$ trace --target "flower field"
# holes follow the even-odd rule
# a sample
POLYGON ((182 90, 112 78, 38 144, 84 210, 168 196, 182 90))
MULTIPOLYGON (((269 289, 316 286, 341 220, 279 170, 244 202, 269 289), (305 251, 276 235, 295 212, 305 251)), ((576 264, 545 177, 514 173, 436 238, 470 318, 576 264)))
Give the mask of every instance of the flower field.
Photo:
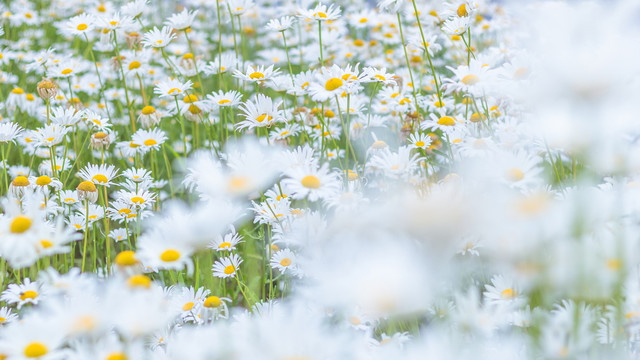
POLYGON ((640 93, 640 3, 629 1, 343 0, 332 2, 301 0, 187 0, 181 1, 11 0, 0 5, 0 359, 165 360, 203 359, 327 360, 358 359, 638 359, 640 352, 640 123, 635 113, 640 93))

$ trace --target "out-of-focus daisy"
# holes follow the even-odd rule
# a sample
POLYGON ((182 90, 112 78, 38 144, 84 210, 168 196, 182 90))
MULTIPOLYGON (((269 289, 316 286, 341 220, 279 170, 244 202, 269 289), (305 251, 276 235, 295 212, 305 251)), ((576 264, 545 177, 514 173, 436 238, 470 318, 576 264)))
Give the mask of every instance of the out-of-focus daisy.
POLYGON ((339 190, 340 183, 335 174, 330 171, 326 163, 321 167, 306 166, 289 169, 284 173, 289 177, 281 182, 292 192, 292 197, 296 199, 301 199, 308 198, 311 202, 329 197, 339 190))
POLYGON ((182 12, 172 15, 164 22, 172 28, 176 30, 184 30, 190 27, 198 14, 198 10, 193 11, 189 11, 186 7, 182 12))
POLYGON ((222 91, 210 93, 206 98, 211 107, 235 107, 241 102, 242 98, 242 94, 235 90, 227 91, 226 92, 221 90, 222 91))
POLYGON ((264 82, 272 79, 279 74, 280 70, 276 68, 275 70, 273 65, 266 67, 262 65, 255 66, 249 65, 246 71, 243 72, 238 70, 234 71, 234 77, 238 78, 244 81, 263 84, 264 82))
POLYGON ((245 120, 238 122, 236 126, 238 130, 247 128, 251 129, 257 127, 267 127, 284 120, 284 112, 278 108, 282 105, 281 101, 274 103, 270 97, 260 94, 258 94, 255 99, 247 101, 238 108, 242 111, 241 116, 245 117, 245 120))
POLYGON ((78 175, 86 181, 90 181, 98 185, 102 185, 108 187, 113 184, 113 180, 118 176, 118 171, 114 165, 110 165, 104 164, 98 165, 90 164, 79 171, 78 175))
POLYGON ((298 16, 303 17, 309 20, 326 21, 335 20, 340 17, 341 11, 340 7, 336 6, 332 4, 328 7, 320 2, 315 8, 311 9, 298 9, 298 16))
POLYGON ((285 31, 293 26, 295 20, 296 19, 290 16, 284 16, 278 19, 271 19, 267 24, 265 27, 266 28, 273 31, 277 31, 280 32, 285 31))

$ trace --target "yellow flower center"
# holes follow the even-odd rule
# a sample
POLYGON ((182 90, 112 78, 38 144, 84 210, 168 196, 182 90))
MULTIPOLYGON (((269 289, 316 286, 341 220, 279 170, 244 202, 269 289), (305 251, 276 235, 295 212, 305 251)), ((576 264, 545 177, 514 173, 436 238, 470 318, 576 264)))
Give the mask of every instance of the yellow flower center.
POLYGON ((49 240, 45 239, 41 239, 43 240, 40 240, 40 245, 45 249, 49 248, 53 246, 53 243, 49 240))
POLYGON ((254 72, 249 75, 249 77, 252 79, 260 79, 264 78, 264 74, 260 72, 254 72))
POLYGON ((128 358, 125 353, 121 352, 115 352, 108 355, 105 360, 128 360, 128 358))
MULTIPOLYGON (((77 190, 84 191, 93 192, 97 191, 96 187, 94 183, 90 181, 83 181, 78 185, 77 190)), ((94 178, 96 178, 95 175, 94 178)))
POLYGON ((10 92, 14 94, 20 95, 24 94, 24 90, 21 88, 17 87, 15 88, 10 92))
POLYGON ((61 71, 62 76, 63 75, 66 75, 72 73, 73 71, 74 70, 68 68, 61 71))
POLYGON ((136 204, 141 204, 145 202, 145 201, 142 197, 136 196, 131 198, 131 201, 136 204))
POLYGON ((208 308, 215 308, 219 307, 222 303, 221 299, 219 297, 215 296, 210 296, 208 297, 207 297, 204 303, 204 306, 208 308))
POLYGON ((123 251, 119 253, 118 254, 115 259, 115 263, 118 265, 123 266, 130 266, 134 265, 138 263, 138 261, 136 258, 135 253, 136 252, 127 250, 128 251, 123 251))
POLYGON ((447 126, 453 126, 455 125, 455 121, 452 117, 448 116, 444 116, 440 118, 437 123, 440 125, 447 126))
POLYGON ((53 180, 48 176, 45 175, 38 177, 36 181, 36 184, 41 186, 48 185, 53 180))
POLYGON ((222 99, 221 101, 220 99, 218 103, 221 105, 227 104, 232 102, 231 101, 227 99, 222 99))
POLYGON ((157 144, 157 141, 153 139, 148 139, 144 141, 144 145, 148 146, 152 146, 157 144))
POLYGON ((291 265, 291 259, 287 258, 285 258, 281 260, 280 263, 282 266, 286 267, 290 265, 291 265))
POLYGON ((316 189, 320 188, 321 184, 319 178, 313 175, 307 175, 301 180, 301 184, 305 187, 311 189, 316 189))
POLYGON ((231 243, 228 242, 224 242, 222 243, 217 247, 221 249, 225 248, 229 248, 231 247, 231 243))
POLYGON ((415 144, 415 146, 420 147, 426 146, 424 145, 426 144, 422 141, 416 141, 415 144))
POLYGON ((509 180, 513 182, 517 182, 523 179, 524 177, 524 173, 519 169, 515 168, 511 168, 506 171, 505 177, 509 180))
POLYGON ((224 273, 228 275, 234 273, 235 271, 235 267, 233 265, 229 265, 225 267, 224 272, 224 273))
POLYGON ((463 84, 468 85, 473 85, 479 82, 480 79, 476 75, 472 74, 471 74, 464 76, 461 80, 463 84))
POLYGON ((128 280, 128 285, 133 288, 138 287, 150 288, 151 284, 151 279, 148 277, 144 275, 132 275, 128 280))
POLYGON ((182 91, 181 89, 177 88, 173 88, 168 91, 169 96, 170 95, 171 95, 175 93, 181 93, 182 91))
POLYGON ((28 290, 20 294, 20 300, 24 301, 27 299, 35 299, 38 297, 38 293, 34 291, 30 290, 28 290))
POLYGON ((504 299, 510 299, 514 298, 517 294, 513 289, 509 288, 507 288, 501 292, 501 297, 504 299))
POLYGON ((460 17, 464 17, 468 16, 468 13, 466 8, 466 4, 462 4, 457 10, 457 15, 460 17))
POLYGON ((228 191, 233 193, 240 192, 246 190, 249 186, 249 179, 245 176, 232 176, 229 180, 228 187, 228 191))
POLYGON ((95 183, 103 184, 108 182, 108 180, 106 176, 101 174, 96 174, 98 175, 93 176, 92 181, 95 183))
POLYGON ((98 133, 94 134, 94 138, 97 139, 101 140, 107 138, 108 136, 109 135, 103 132, 96 132, 98 133))
POLYGON ((25 176, 18 176, 12 181, 12 185, 15 186, 24 187, 22 186, 27 186, 30 184, 28 180, 25 176))
POLYGON ((39 342, 30 342, 24 349, 24 356, 28 358, 36 358, 41 357, 47 354, 48 350, 47 346, 43 343, 39 342))
POLYGON ((128 67, 130 71, 138 68, 142 65, 141 64, 139 61, 135 61, 135 60, 131 62, 128 67))
POLYGON ((15 217, 12 221, 10 225, 10 232, 16 234, 20 234, 25 232, 31 228, 32 222, 31 218, 28 217, 24 215, 20 215, 15 217))
POLYGON ((165 250, 160 256, 160 259, 165 262, 173 262, 179 259, 181 254, 177 250, 171 249, 167 249, 169 250, 165 250))
POLYGON ((157 110, 152 106, 145 106, 142 110, 142 114, 144 115, 148 115, 152 114, 157 110))
POLYGON ((262 114, 256 118, 257 121, 261 123, 263 121, 264 121, 266 117, 268 121, 270 121, 274 118, 271 116, 266 115, 268 114, 262 114))
POLYGON ((183 311, 187 311, 191 310, 194 306, 194 303, 192 302, 187 302, 187 303, 183 305, 182 309, 183 311))
POLYGON ((322 12, 316 12, 318 13, 314 13, 313 16, 316 17, 323 18, 327 18, 327 17, 326 13, 322 12))
POLYGON ((343 80, 339 78, 330 78, 325 84, 325 89, 328 91, 332 91, 336 89, 337 89, 343 85, 343 80))
POLYGON ((194 102, 198 101, 198 99, 196 95, 191 94, 186 96, 185 96, 183 100, 184 103, 188 103, 190 104, 194 102))
POLYGON ((622 262, 620 259, 612 258, 610 259, 608 259, 606 263, 606 267, 611 270, 615 271, 619 270, 622 266, 622 262))

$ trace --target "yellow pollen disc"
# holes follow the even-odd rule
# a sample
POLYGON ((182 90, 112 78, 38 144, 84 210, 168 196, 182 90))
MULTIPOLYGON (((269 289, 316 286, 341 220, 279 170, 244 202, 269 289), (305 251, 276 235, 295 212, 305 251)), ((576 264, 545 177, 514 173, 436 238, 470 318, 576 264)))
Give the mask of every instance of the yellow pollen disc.
POLYGON ((475 113, 470 117, 470 121, 473 122, 478 122, 482 120, 481 116, 479 115, 481 114, 475 113))
POLYGON ((263 114, 259 116, 255 119, 260 123, 265 120, 266 117, 270 122, 273 118, 271 116, 267 116, 267 114, 263 114))
POLYGON ((319 178, 313 175, 307 175, 301 180, 301 184, 305 187, 311 189, 316 189, 320 188, 321 184, 319 178))
POLYGON ((386 81, 386 78, 384 76, 377 74, 373 76, 381 81, 386 81))
POLYGON ((366 18, 362 18, 358 21, 361 23, 365 23, 369 20, 366 18))
POLYGON ((90 215, 88 218, 91 220, 95 220, 97 217, 97 215, 90 215))
POLYGON ((196 95, 191 94, 186 96, 185 96, 183 100, 184 103, 188 103, 190 104, 194 102, 198 101, 198 99, 196 95))
POLYGON ((20 298, 23 302, 24 301, 27 299, 35 299, 38 297, 38 293, 34 291, 30 290, 24 291, 26 292, 21 293, 20 298))
POLYGON ((316 17, 323 18, 327 18, 327 17, 326 13, 322 12, 317 12, 319 13, 314 13, 313 16, 316 17))
POLYGON ((115 352, 108 355, 105 360, 128 360, 128 358, 125 353, 121 352, 115 352))
POLYGON ((133 70, 139 68, 141 65, 142 64, 138 61, 133 61, 128 65, 129 70, 133 70))
POLYGON ((103 132, 99 132, 95 134, 94 133, 94 138, 99 140, 104 139, 108 137, 108 134, 107 134, 103 132))
POLYGON ((231 101, 227 99, 223 99, 218 102, 221 105, 227 104, 232 102, 231 101))
POLYGON ((440 125, 447 126, 453 126, 455 125, 455 121, 452 117, 446 116, 444 116, 440 118, 437 123, 440 125))
POLYGON ((254 72, 249 75, 249 77, 252 79, 260 79, 264 78, 264 74, 260 72, 254 72))
POLYGON ((224 272, 224 273, 228 275, 234 273, 235 271, 235 267, 233 265, 229 265, 225 267, 224 272))
POLYGON ((183 59, 193 59, 194 57, 195 56, 191 53, 186 53, 183 55, 183 59))
POLYGON ((20 234, 25 232, 31 228, 32 222, 31 218, 28 217, 23 215, 20 215, 15 217, 12 221, 10 225, 10 232, 16 234, 20 234))
POLYGON ((89 181, 83 181, 78 185, 77 190, 84 191, 93 192, 97 191, 96 187, 94 183, 89 181))
POLYGON ((24 94, 24 90, 22 88, 16 87, 18 88, 14 88, 11 92, 11 93, 19 95, 24 94))
POLYGON ((460 17, 464 17, 468 16, 468 13, 466 8, 466 4, 462 4, 457 10, 457 15, 460 17))
POLYGON ((476 75, 472 74, 471 74, 464 76, 461 80, 463 84, 468 85, 473 85, 479 82, 480 79, 476 75))
POLYGON ((110 25, 114 26, 118 25, 118 22, 116 21, 110 21, 110 23, 109 21, 110 25))
POLYGON ((36 184, 41 186, 48 185, 53 180, 48 176, 45 175, 38 177, 36 181, 36 184))
POLYGON ((622 262, 620 259, 612 258, 613 259, 608 259, 606 263, 606 267, 611 270, 615 271, 619 270, 622 266, 622 262))
POLYGON ((401 99, 399 103, 400 105, 404 105, 412 102, 411 101, 411 100, 407 98, 402 98, 404 99, 401 99))
POLYGON ((207 297, 204 303, 204 307, 211 308, 215 308, 219 307, 222 303, 221 299, 219 297, 215 296, 210 296, 208 297, 207 297))
POLYGON ((93 182, 96 183, 103 184, 108 182, 108 180, 106 176, 101 174, 96 174, 92 179, 93 182))
POLYGON ((301 87, 303 89, 305 89, 308 85, 309 87, 309 82, 305 82, 301 87))
POLYGON ((387 147, 388 146, 387 143, 381 140, 377 140, 372 144, 372 148, 375 149, 382 149, 387 147))
POLYGON ((360 47, 364 46, 364 41, 360 39, 356 39, 354 42, 354 44, 355 46, 360 47))
POLYGON ((133 288, 135 287, 139 287, 150 288, 151 284, 151 279, 148 277, 144 275, 132 275, 128 280, 128 285, 133 288))
POLYGON ((513 298, 518 294, 513 289, 509 288, 504 290, 501 292, 501 297, 504 299, 509 299, 513 298))
POLYGON ((71 69, 67 69, 69 68, 62 70, 61 73, 62 75, 66 75, 71 73, 74 71, 71 69))
POLYGON ((48 350, 47 346, 43 343, 39 342, 30 342, 24 349, 24 356, 28 358, 38 358, 43 356, 47 354, 48 350))
POLYGON ((187 302, 187 303, 183 305, 182 309, 183 311, 187 311, 191 310, 194 306, 194 303, 192 302, 187 302))
POLYGON ((131 201, 136 204, 141 204, 145 202, 145 201, 142 197, 136 196, 131 198, 131 201))
POLYGON ((291 265, 291 260, 289 258, 285 258, 281 260, 280 263, 282 266, 286 267, 291 265))
POLYGON ((343 85, 343 83, 342 79, 338 78, 330 78, 325 84, 325 89, 328 91, 332 91, 336 89, 337 89, 343 85))
POLYGON ((120 209, 118 212, 121 214, 130 214, 131 212, 131 210, 127 208, 122 208, 124 209, 120 209))
POLYGON ((517 69, 514 73, 513 76, 514 79, 519 80, 525 78, 529 75, 530 71, 528 68, 523 68, 525 67, 517 69))
POLYGON ((632 311, 626 314, 625 313, 625 318, 629 319, 640 316, 640 312, 636 311, 632 311))
POLYGON ((415 144, 415 146, 420 147, 426 146, 424 145, 426 144, 422 141, 416 141, 415 144))
POLYGON ((229 248, 231 247, 231 243, 227 242, 225 242, 221 243, 218 247, 219 248, 229 248))
POLYGON ((461 36, 459 35, 452 35, 451 38, 453 41, 457 41, 461 40, 461 36))
POLYGON ((509 180, 513 182, 517 182, 523 179, 524 177, 524 173, 519 169, 515 168, 511 168, 506 171, 505 177, 509 180))
POLYGON ((165 250, 160 256, 160 259, 165 262, 173 262, 179 259, 180 258, 180 254, 181 253, 176 250, 172 249, 167 249, 169 250, 165 250))
POLYGON ((352 325, 357 326, 360 324, 361 324, 361 320, 358 317, 354 316, 350 318, 349 321, 352 325))
POLYGON ((148 139, 144 141, 144 145, 148 146, 152 146, 157 144, 157 141, 153 139, 148 139))
POLYGON ((325 117, 330 118, 331 118, 335 117, 335 113, 334 112, 330 110, 326 110, 325 113, 325 117))
POLYGON ((249 186, 249 180, 247 177, 243 176, 234 176, 229 179, 228 187, 228 191, 231 192, 240 192, 247 189, 249 186))
POLYGON ((27 100, 30 101, 34 101, 35 99, 34 95, 32 94, 27 94, 26 97, 27 100))
POLYGON ((28 180, 25 176, 18 176, 13 180, 11 184, 14 186, 18 186, 20 187, 27 186, 30 184, 28 180))
POLYGON ((177 88, 173 88, 169 90, 168 93, 169 94, 171 95, 175 93, 181 93, 182 91, 182 90, 177 88))
POLYGON ((155 108, 152 106, 145 106, 142 110, 142 114, 145 115, 149 115, 154 113, 155 112, 155 108))
POLYGON ((134 265, 138 263, 138 260, 136 259, 135 252, 127 250, 128 251, 123 251, 119 253, 118 254, 115 259, 115 263, 118 265, 123 266, 130 266, 134 265))

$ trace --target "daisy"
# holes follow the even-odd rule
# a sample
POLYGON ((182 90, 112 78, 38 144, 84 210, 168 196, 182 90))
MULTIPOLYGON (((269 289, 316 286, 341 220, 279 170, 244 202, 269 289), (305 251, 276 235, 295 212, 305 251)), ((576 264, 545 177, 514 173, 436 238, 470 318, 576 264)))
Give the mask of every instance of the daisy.
POLYGON ((284 16, 279 19, 271 19, 267 24, 265 27, 266 29, 274 31, 281 32, 285 31, 292 27, 296 19, 290 16, 284 16))
POLYGON ((265 68, 263 65, 255 66, 249 65, 246 71, 244 72, 237 70, 236 69, 233 76, 244 81, 258 83, 262 84, 266 81, 271 80, 277 75, 278 75, 280 71, 278 68, 274 70, 274 65, 271 65, 265 68))
POLYGON ((258 204, 252 201, 252 209, 255 214, 254 223, 268 224, 272 225, 279 222, 291 214, 291 208, 289 199, 284 198, 280 200, 268 199, 265 201, 258 204))
POLYGON ((468 17, 453 17, 446 20, 442 26, 442 30, 449 35, 456 35, 460 36, 460 35, 464 34, 469 27, 471 23, 471 19, 468 17))
POLYGON ((456 80, 450 79, 446 79, 444 83, 446 87, 446 95, 455 91, 468 92, 478 97, 482 96, 483 90, 487 88, 487 84, 493 77, 494 71, 490 70, 488 65, 484 64, 477 60, 472 59, 468 66, 463 65, 459 66, 455 69, 449 66, 446 67, 454 73, 456 80))
POLYGON ((161 30, 154 26, 154 29, 146 33, 145 34, 142 41, 142 44, 148 47, 163 48, 167 46, 176 36, 172 31, 171 28, 165 26, 161 30))
POLYGON ((235 276, 239 266, 243 261, 237 254, 233 254, 230 256, 222 258, 214 263, 212 269, 214 277, 226 278, 235 276))
POLYGON ((132 137, 132 142, 136 144, 140 145, 141 151, 145 153, 150 150, 159 150, 161 145, 167 140, 167 138, 164 131, 158 128, 154 128, 149 130, 141 129, 137 131, 132 137))
POLYGON ((63 31, 68 34, 72 35, 81 36, 85 36, 89 34, 93 31, 96 21, 93 15, 86 13, 84 13, 73 17, 64 23, 63 27, 63 31))
POLYGON ((229 0, 229 6, 231 14, 236 15, 234 16, 239 16, 247 12, 254 4, 253 0, 229 0))
POLYGON ((237 91, 233 90, 225 92, 221 89, 218 93, 214 92, 211 94, 207 95, 206 100, 209 104, 211 108, 218 107, 234 107, 241 103, 242 98, 242 94, 237 91))
POLYGON ((129 16, 134 19, 136 19, 142 15, 142 14, 147 12, 149 0, 134 0, 122 6, 121 10, 124 15, 129 16))
POLYGON ((315 201, 319 199, 326 199, 339 191, 340 183, 339 179, 334 173, 330 172, 327 163, 320 167, 306 166, 289 169, 284 173, 288 178, 283 180, 282 184, 291 190, 293 199, 302 199, 307 198, 311 201, 315 201))
POLYGON ((218 251, 231 251, 236 250, 236 246, 243 241, 243 237, 232 229, 231 232, 223 236, 218 235, 209 243, 208 248, 218 251))
POLYGON ((8 304, 17 304, 17 308, 21 309, 23 305, 30 304, 37 305, 43 294, 46 295, 46 289, 41 288, 39 284, 35 282, 31 282, 30 278, 25 278, 22 284, 9 284, 7 289, 3 291, 0 300, 4 301, 8 304))
POLYGON ((428 149, 432 142, 431 137, 422 133, 414 133, 410 135, 408 139, 408 143, 412 148, 417 149, 421 149, 425 150, 428 149))
POLYGON ((362 76, 363 79, 367 79, 364 81, 378 82, 384 85, 398 85, 397 77, 393 74, 386 72, 386 68, 378 69, 372 67, 368 67, 363 69, 362 76))
POLYGON ((278 270, 284 273, 288 272, 295 276, 301 277, 302 273, 299 271, 296 254, 288 249, 283 249, 273 254, 270 260, 270 266, 274 269, 278 270))
POLYGON ((105 164, 97 165, 89 164, 79 171, 78 175, 86 181, 90 181, 98 185, 103 185, 107 187, 113 184, 113 180, 118 177, 118 171, 114 165, 109 165, 105 164))
POLYGON ((171 15, 164 23, 168 25, 172 28, 176 30, 184 30, 192 26, 194 20, 198 13, 198 10, 194 11, 189 11, 185 8, 181 13, 171 15))
POLYGON ((486 291, 483 294, 486 299, 491 303, 503 305, 508 304, 512 304, 515 302, 521 302, 523 298, 518 288, 514 283, 514 281, 510 281, 506 279, 501 275, 496 275, 491 280, 491 285, 487 284, 485 286, 486 291))
POLYGON ((397 179, 408 175, 418 167, 418 154, 411 154, 411 148, 407 146, 400 146, 397 152, 392 152, 387 148, 373 156, 369 166, 382 170, 386 177, 397 179))
POLYGON ((284 120, 284 111, 277 109, 282 105, 282 101, 278 101, 275 105, 271 98, 259 93, 253 101, 247 101, 238 108, 243 112, 239 115, 244 116, 245 120, 241 121, 236 124, 236 128, 239 130, 247 128, 252 129, 258 127, 267 127, 284 120))
POLYGON ((142 209, 149 208, 155 203, 156 194, 145 190, 133 191, 125 191, 123 190, 118 192, 117 197, 124 202, 130 206, 135 206, 142 209))
POLYGON ((303 17, 309 20, 326 21, 335 20, 339 18, 341 13, 341 9, 337 6, 331 5, 327 8, 328 7, 320 2, 315 8, 311 9, 298 9, 298 16, 303 17))
POLYGON ((167 80, 159 82, 154 89, 154 93, 162 97, 160 98, 173 96, 174 97, 182 95, 187 91, 191 89, 193 84, 189 79, 184 83, 183 83, 176 79, 167 79, 167 80))
POLYGON ((438 116, 436 113, 430 113, 430 120, 426 120, 420 124, 421 128, 424 130, 432 130, 430 131, 440 130, 446 133, 451 133, 455 130, 458 123, 455 118, 456 117, 445 115, 441 112, 438 116))
POLYGON ((112 125, 109 119, 103 117, 98 113, 92 110, 84 110, 83 117, 90 127, 95 130, 100 131, 106 131, 110 129, 112 125))
POLYGON ((34 140, 36 145, 39 146, 52 147, 62 143, 68 131, 67 127, 52 124, 50 125, 46 125, 42 128, 38 129, 34 140))
POLYGON ((0 124, 0 144, 2 144, 10 142, 15 143, 15 139, 24 131, 19 125, 13 122, 5 122, 0 124))
POLYGON ((18 315, 12 312, 12 310, 6 307, 2 307, 1 309, 0 307, 0 325, 6 325, 10 323, 18 318, 18 315))
POLYGON ((140 183, 141 182, 149 180, 152 180, 151 173, 149 170, 142 168, 132 168, 125 170, 122 175, 126 178, 134 182, 140 183))
MULTIPOLYGON (((338 95, 342 95, 344 92, 351 93, 354 89, 354 85, 358 85, 358 77, 351 72, 351 67, 349 66, 343 69, 336 65, 334 65, 330 68, 322 68, 322 70, 316 74, 316 81, 310 85, 309 93, 315 101, 325 101, 338 95)), ((357 73, 357 68, 355 72, 357 73)))
POLYGON ((176 239, 166 237, 158 233, 151 232, 143 236, 139 239, 137 255, 143 264, 152 268, 162 270, 182 270, 186 265, 187 271, 190 275, 193 271, 193 264, 191 258, 193 251, 187 244, 176 239))
POLYGON ((74 126, 82 120, 83 114, 81 111, 78 111, 72 107, 67 108, 60 106, 51 109, 50 120, 52 122, 62 126, 74 126))
POLYGON ((297 124, 292 122, 293 123, 288 123, 282 128, 277 128, 269 133, 269 137, 272 141, 283 140, 296 135, 300 132, 300 128, 297 124))
POLYGON ((131 27, 133 24, 133 19, 128 16, 121 16, 119 12, 115 12, 110 15, 98 18, 98 25, 102 28, 108 30, 126 29, 131 27))

